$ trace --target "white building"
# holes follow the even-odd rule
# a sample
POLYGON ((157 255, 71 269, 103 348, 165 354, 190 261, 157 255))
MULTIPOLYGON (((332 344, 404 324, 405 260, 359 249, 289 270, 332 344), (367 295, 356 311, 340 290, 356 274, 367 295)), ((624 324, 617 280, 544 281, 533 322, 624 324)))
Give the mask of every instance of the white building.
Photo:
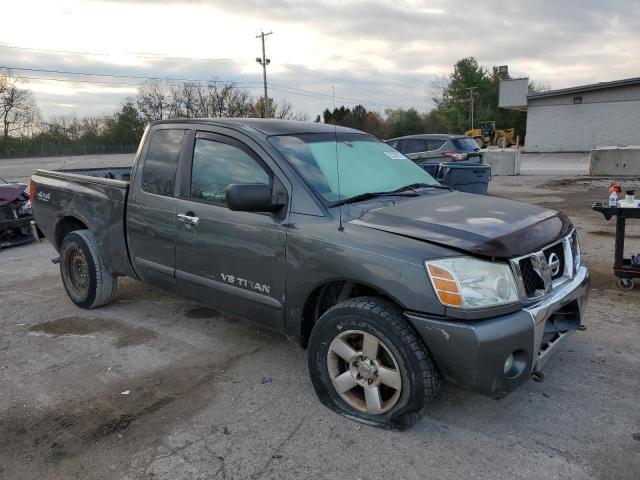
POLYGON ((542 92, 529 91, 527 78, 500 81, 499 107, 527 111, 527 128, 524 148, 528 152, 577 152, 588 151, 595 146, 617 146, 640 145, 640 77, 628 79, 542 92))

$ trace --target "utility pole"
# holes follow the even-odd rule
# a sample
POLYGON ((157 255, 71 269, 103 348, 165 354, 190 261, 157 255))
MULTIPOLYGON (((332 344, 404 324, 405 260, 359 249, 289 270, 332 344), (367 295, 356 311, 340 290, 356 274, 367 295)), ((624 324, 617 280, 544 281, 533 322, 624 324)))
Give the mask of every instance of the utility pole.
POLYGON ((470 129, 472 130, 474 127, 474 104, 475 90, 477 90, 477 87, 470 87, 465 89, 469 91, 470 113, 470 129))
POLYGON ((256 62, 262 65, 263 71, 264 97, 264 118, 268 118, 268 105, 269 103, 267 89, 267 85, 266 68, 270 63, 270 59, 266 58, 265 45, 265 37, 272 34, 272 31, 265 33, 261 30, 261 34, 257 35, 256 34, 256 38, 261 38, 262 46, 262 57, 257 57, 256 62))

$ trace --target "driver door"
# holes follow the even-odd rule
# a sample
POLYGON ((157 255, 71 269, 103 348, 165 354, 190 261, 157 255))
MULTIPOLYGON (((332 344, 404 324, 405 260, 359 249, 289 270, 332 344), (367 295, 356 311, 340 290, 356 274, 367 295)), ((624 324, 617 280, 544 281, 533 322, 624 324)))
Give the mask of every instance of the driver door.
POLYGON ((186 163, 184 175, 186 179, 176 209, 176 275, 179 293, 196 299, 218 310, 263 323, 274 328, 282 328, 284 316, 285 265, 286 215, 233 211, 227 209, 225 195, 228 184, 263 183, 271 185, 277 180, 273 171, 261 157, 245 143, 229 136, 205 132, 197 132, 191 154, 186 163))

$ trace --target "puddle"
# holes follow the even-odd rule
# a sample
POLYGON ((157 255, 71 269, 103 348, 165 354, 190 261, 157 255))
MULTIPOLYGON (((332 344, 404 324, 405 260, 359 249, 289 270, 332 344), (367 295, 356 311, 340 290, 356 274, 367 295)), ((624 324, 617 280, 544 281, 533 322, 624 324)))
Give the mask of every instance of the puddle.
POLYGON ((148 340, 156 337, 156 333, 148 329, 140 327, 134 327, 118 321, 107 319, 76 317, 66 317, 38 324, 31 327, 29 331, 55 336, 84 336, 103 333, 116 337, 114 345, 119 348, 145 343, 148 340))
POLYGON ((189 318, 194 319, 206 319, 214 317, 220 316, 220 313, 216 310, 205 307, 195 307, 185 312, 184 315, 189 318))

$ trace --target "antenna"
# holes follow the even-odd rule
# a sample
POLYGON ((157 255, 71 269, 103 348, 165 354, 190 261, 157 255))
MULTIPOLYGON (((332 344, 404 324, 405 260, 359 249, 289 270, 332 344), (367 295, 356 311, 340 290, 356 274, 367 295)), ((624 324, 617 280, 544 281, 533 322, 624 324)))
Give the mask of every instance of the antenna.
MULTIPOLYGON (((340 182, 339 165, 338 143, 337 138, 337 126, 334 119, 334 139, 335 143, 336 163, 337 184, 338 194, 338 202, 342 201, 341 200, 340 182)), ((342 205, 338 205, 339 211, 339 225, 338 230, 343 231, 344 229, 342 221, 342 205)), ((332 84, 332 94, 334 113, 336 109, 335 102, 335 88, 332 84)))

